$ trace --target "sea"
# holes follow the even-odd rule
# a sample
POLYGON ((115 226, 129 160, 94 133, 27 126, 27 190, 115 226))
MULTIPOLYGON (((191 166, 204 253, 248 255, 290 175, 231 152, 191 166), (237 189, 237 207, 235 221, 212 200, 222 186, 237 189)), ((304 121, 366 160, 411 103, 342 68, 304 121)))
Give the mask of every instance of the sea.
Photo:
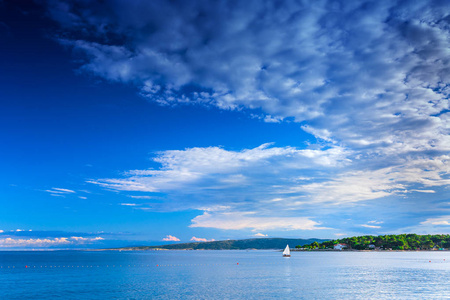
POLYGON ((280 251, 258 250, 243 251, 239 250, 201 251, 0 251, 0 299, 192 299, 450 299, 450 251, 399 252, 337 252, 291 252, 291 258, 283 258, 280 251))

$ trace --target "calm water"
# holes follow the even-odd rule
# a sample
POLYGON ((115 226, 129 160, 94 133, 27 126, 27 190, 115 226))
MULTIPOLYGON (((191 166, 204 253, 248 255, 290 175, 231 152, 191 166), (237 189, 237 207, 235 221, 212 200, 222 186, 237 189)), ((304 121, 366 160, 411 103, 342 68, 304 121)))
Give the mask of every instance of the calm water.
POLYGON ((450 299, 450 252, 293 252, 291 258, 282 258, 280 252, 270 251, 160 251, 138 252, 102 252, 56 251, 52 252, 0 252, 0 299, 188 299, 366 299, 371 298, 394 299, 450 299))

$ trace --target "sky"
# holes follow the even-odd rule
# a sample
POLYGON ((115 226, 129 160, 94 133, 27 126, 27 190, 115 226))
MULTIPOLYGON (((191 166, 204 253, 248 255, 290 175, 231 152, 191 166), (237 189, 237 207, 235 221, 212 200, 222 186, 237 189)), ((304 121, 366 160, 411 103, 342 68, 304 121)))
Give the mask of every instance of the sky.
POLYGON ((77 1, 49 0, 24 1, 0 0, 0 250, 60 248, 98 248, 183 242, 272 237, 335 239, 348 236, 411 233, 423 234, 450 233, 450 5, 449 1, 268 1, 135 0, 77 1))

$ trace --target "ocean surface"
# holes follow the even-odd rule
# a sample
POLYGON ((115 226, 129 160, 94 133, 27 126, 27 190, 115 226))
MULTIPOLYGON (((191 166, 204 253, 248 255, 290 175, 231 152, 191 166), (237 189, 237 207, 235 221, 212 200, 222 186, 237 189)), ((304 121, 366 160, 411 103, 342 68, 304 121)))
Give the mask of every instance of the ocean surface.
POLYGON ((279 251, 108 251, 102 252, 80 251, 60 251, 0 252, 0 299, 223 299, 443 299, 450 299, 450 252, 442 251, 418 252, 293 252, 291 258, 283 258, 279 251))

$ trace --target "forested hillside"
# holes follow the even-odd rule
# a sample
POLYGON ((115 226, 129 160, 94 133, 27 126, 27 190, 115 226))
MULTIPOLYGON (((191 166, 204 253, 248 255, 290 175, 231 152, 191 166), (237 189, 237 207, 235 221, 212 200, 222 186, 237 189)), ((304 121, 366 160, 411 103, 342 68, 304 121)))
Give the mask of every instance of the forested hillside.
POLYGON ((308 245, 299 245, 295 248, 318 249, 332 249, 337 244, 347 244, 349 249, 364 250, 368 250, 376 248, 379 249, 406 250, 429 250, 435 248, 450 248, 450 235, 428 235, 406 234, 400 234, 398 235, 388 235, 372 236, 368 235, 325 241, 321 243, 317 242, 314 242, 308 245))
POLYGON ((232 240, 217 241, 205 242, 185 243, 154 246, 128 247, 125 249, 138 250, 150 250, 158 248, 159 249, 184 250, 188 249, 197 250, 234 250, 257 249, 263 250, 264 249, 283 249, 288 244, 292 247, 299 245, 306 245, 315 242, 323 242, 323 239, 296 239, 274 238, 254 238, 256 239, 232 240))

